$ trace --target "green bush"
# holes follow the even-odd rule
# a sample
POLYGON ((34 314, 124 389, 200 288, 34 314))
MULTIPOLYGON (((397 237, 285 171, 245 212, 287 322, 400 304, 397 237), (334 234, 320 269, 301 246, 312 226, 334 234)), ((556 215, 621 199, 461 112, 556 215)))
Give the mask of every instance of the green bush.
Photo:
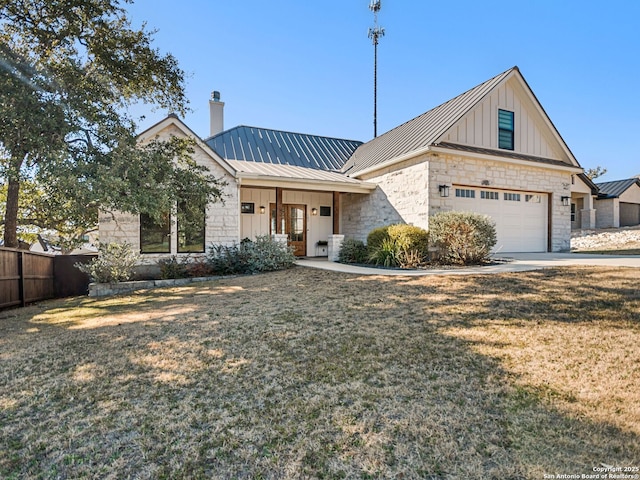
POLYGON ((111 243, 99 245, 99 250, 98 257, 89 263, 85 264, 76 263, 75 267, 81 271, 89 275, 93 282, 102 283, 115 283, 128 280, 132 277, 134 268, 139 258, 138 254, 134 252, 131 245, 127 243, 111 243))
POLYGON ((497 243, 495 225, 489 217, 471 212, 443 212, 431 217, 429 233, 431 244, 438 248, 437 257, 441 262, 466 265, 483 263, 488 261, 491 250, 497 243))
POLYGON ((386 267, 396 267, 400 266, 400 258, 402 251, 399 245, 391 238, 382 239, 382 243, 376 247, 370 250, 368 259, 369 263, 386 267))
POLYGON ((338 255, 338 261, 342 263, 366 263, 367 257, 367 249, 362 241, 348 238, 342 242, 338 255))
POLYGON ((389 238, 388 230, 390 226, 383 226, 371 230, 367 237, 367 247, 371 253, 381 246, 384 240, 389 238))
POLYGON ((369 257, 369 261, 377 265, 381 265, 389 267, 415 268, 425 263, 428 258, 428 232, 421 228, 416 226, 405 224, 395 224, 389 226, 375 229, 370 233, 368 238, 372 239, 372 243, 368 245, 369 257))
POLYGON ((233 274, 242 274, 264 272, 287 269, 295 265, 295 258, 292 248, 280 242, 273 241, 270 236, 257 236, 255 241, 244 239, 240 244, 226 245, 211 245, 207 257, 207 263, 212 274, 220 275, 233 274))

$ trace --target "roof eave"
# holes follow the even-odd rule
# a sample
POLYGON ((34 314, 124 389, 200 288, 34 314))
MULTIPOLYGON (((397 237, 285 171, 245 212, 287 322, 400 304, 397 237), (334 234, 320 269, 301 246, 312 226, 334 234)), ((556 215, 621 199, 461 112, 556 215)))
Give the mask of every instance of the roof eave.
POLYGON ((523 165, 539 168, 565 171, 578 174, 583 172, 583 168, 570 165, 559 165, 547 163, 537 162, 533 160, 528 160, 505 157, 474 152, 463 151, 436 146, 431 146, 430 150, 436 153, 459 155, 469 157, 480 159, 512 164, 523 165))
POLYGON ((346 182, 288 177, 272 176, 246 172, 238 172, 237 176, 240 187, 283 187, 293 189, 348 193, 363 193, 367 194, 374 190, 377 186, 376 184, 367 182, 346 182))

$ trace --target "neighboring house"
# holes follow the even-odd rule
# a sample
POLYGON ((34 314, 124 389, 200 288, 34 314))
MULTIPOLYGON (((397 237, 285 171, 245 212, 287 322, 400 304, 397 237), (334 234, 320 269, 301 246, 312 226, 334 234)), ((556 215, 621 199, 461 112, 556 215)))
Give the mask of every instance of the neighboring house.
POLYGON ((597 228, 615 228, 640 224, 640 179, 636 177, 628 179, 598 183, 599 193, 596 203, 597 212, 596 219, 596 224, 597 228))
POLYGON ((572 177, 571 196, 571 229, 587 229, 596 227, 596 219, 595 200, 598 194, 598 186, 589 178, 583 172, 572 177))
POLYGON ((356 141, 242 126, 223 130, 223 104, 217 91, 210 102, 211 136, 203 141, 175 116, 170 116, 141 134, 140 142, 177 135, 197 138, 195 161, 210 168, 213 174, 226 180, 225 202, 210 205, 203 217, 202 235, 189 239, 172 216, 162 225, 152 225, 146 216, 102 212, 100 216, 100 241, 127 241, 139 248, 148 264, 167 254, 202 253, 209 243, 229 243, 266 234, 293 245, 297 255, 334 257, 344 236, 365 240, 372 228, 402 221, 428 229, 430 216, 446 210, 464 210, 490 215, 496 222, 498 238, 497 252, 569 250, 572 221, 571 199, 580 200, 582 228, 594 227, 593 190, 579 165, 516 66, 445 103, 364 144, 356 141))

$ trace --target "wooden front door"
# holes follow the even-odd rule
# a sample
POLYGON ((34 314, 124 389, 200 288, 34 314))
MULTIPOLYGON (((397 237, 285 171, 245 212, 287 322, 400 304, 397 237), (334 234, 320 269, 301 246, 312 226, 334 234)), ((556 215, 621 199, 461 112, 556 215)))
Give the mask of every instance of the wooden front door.
MULTIPOLYGON (((294 254, 297 256, 306 256, 306 205, 287 204, 283 204, 282 227, 281 232, 288 235, 288 244, 294 248, 294 254)), ((271 204, 270 209, 271 214, 270 218, 271 234, 275 233, 276 229, 276 208, 275 204, 271 204)))

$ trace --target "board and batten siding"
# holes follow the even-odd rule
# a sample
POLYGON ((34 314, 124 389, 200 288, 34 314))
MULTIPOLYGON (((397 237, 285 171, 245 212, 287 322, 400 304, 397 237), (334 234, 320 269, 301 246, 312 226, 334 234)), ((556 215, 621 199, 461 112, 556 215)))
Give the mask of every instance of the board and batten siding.
MULTIPOLYGON (((304 205, 306 210, 307 230, 306 234, 307 248, 306 256, 326 256, 326 249, 324 252, 317 248, 317 241, 327 241, 332 232, 333 226, 333 194, 329 192, 321 192, 290 190, 284 190, 282 198, 283 204, 289 204, 304 205), (320 216, 320 210, 322 206, 329 207, 331 212, 331 216, 320 216), (317 208, 317 215, 312 215, 312 208, 317 208)), ((270 230, 270 206, 276 202, 276 194, 275 189, 265 188, 251 188, 243 187, 240 191, 241 202, 254 203, 254 213, 241 213, 241 224, 240 237, 255 240, 256 236, 273 234, 270 230), (265 206, 265 214, 260 214, 260 206, 265 206)))
POLYGON ((447 135, 443 137, 441 141, 494 149, 498 149, 498 110, 502 109, 514 112, 514 152, 548 158, 567 161, 566 156, 552 147, 556 142, 544 121, 533 104, 519 84, 512 80, 502 85, 486 98, 481 103, 454 125, 447 135))

